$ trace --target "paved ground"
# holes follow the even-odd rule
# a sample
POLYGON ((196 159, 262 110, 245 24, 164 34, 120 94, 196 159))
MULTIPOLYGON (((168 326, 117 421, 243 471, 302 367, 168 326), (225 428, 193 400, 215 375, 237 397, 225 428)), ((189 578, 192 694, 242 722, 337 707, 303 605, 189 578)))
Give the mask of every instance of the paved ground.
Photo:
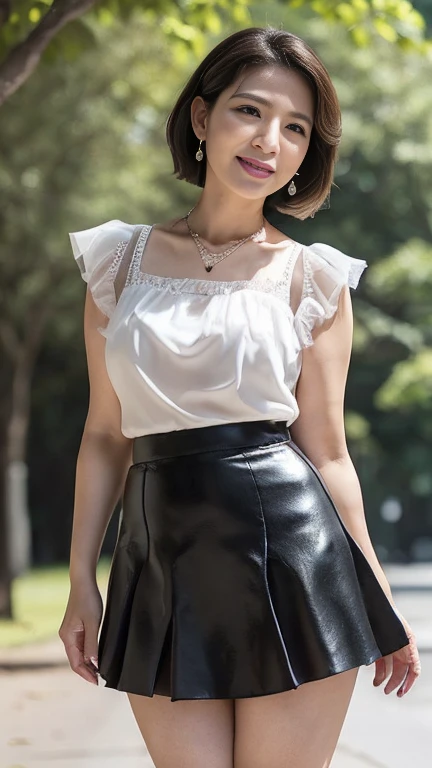
MULTIPOLYGON (((129 707, 126 696, 118 692, 88 685, 63 666, 28 672, 3 672, 0 679, 2 695, 0 709, 0 765, 5 768, 151 768, 153 764, 147 753, 129 707)), ((394 695, 388 697, 372 686, 372 668, 362 670, 344 727, 332 768, 429 768, 431 749, 430 725, 432 720, 432 654, 426 654, 423 660, 424 671, 421 684, 400 702, 394 695)))
MULTIPOLYGON (((153 764, 147 753, 129 707, 127 697, 119 692, 88 685, 69 670, 65 663, 62 644, 55 638, 49 643, 0 654, 0 768, 120 768, 152 768, 153 764)), ((394 694, 388 697, 372 686, 373 667, 362 668, 332 768, 429 768, 432 743, 431 731, 432 715, 432 577, 429 585, 424 572, 422 582, 419 573, 396 570, 392 575, 393 592, 399 608, 412 624, 417 635, 423 663, 423 676, 410 694, 400 701, 394 694)))

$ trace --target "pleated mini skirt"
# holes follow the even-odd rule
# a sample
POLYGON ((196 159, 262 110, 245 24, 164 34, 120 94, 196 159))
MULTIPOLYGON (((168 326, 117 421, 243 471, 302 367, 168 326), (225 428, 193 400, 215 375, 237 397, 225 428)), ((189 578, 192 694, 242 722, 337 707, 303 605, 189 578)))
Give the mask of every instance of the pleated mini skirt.
POLYGON ((293 442, 285 422, 263 421, 223 424, 143 436, 134 440, 133 459, 125 484, 118 534, 109 577, 106 605, 99 640, 99 672, 108 687, 149 697, 155 694, 169 697, 173 700, 242 698, 274 694, 372 662, 409 644, 404 627, 388 600, 364 554, 345 527, 319 471, 293 442))

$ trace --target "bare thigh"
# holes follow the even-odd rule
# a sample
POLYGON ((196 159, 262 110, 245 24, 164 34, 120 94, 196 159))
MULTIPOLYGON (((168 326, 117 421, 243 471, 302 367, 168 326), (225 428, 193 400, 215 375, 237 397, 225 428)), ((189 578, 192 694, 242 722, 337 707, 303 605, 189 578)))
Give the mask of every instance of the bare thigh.
POLYGON ((192 700, 172 702, 169 697, 156 695, 152 698, 133 694, 127 694, 136 720, 148 750, 156 768, 223 768, 233 768, 234 718, 234 700, 192 700))
POLYGON ((348 709, 357 678, 358 668, 317 681, 303 684, 298 689, 277 694, 247 699, 237 699, 235 703, 235 729, 234 768, 308 768, 329 768, 348 709))

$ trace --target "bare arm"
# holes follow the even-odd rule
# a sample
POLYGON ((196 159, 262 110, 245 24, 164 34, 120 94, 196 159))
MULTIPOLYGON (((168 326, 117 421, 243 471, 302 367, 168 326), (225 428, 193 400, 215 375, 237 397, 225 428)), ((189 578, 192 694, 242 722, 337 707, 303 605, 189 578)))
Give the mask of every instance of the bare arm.
POLYGON ((344 421, 344 397, 352 347, 353 323, 352 305, 349 290, 346 285, 341 291, 338 309, 335 316, 314 332, 315 344, 304 350, 302 368, 296 394, 300 415, 290 428, 292 439, 320 472, 328 488, 343 521, 350 534, 361 548, 390 602, 395 606, 388 581, 379 563, 368 532, 359 480, 347 448, 344 421))
POLYGON ((121 421, 120 404, 110 382, 105 366, 105 340, 97 330, 105 321, 104 316, 96 306, 89 291, 87 291, 84 316, 84 331, 90 388, 89 407, 76 466, 75 498, 70 560, 70 572, 71 582, 94 580, 100 551, 108 524, 123 490, 127 472, 131 462, 132 441, 122 435, 120 427, 121 421))
POLYGON ((297 388, 297 398, 301 414, 290 427, 292 439, 320 472, 347 529, 362 550, 390 602, 403 624, 409 643, 402 649, 375 661, 374 686, 380 685, 389 677, 383 692, 388 694, 398 688, 398 696, 402 696, 409 691, 420 674, 421 667, 415 636, 410 626, 398 610, 392 596, 390 586, 377 558, 368 532, 359 480, 347 449, 344 422, 344 397, 352 347, 353 321, 352 307, 349 289, 346 285, 341 291, 338 308, 335 316, 316 329, 314 334, 315 344, 304 350, 302 369, 297 388))
POLYGON ((97 684, 98 656, 98 633, 103 611, 102 600, 96 581, 96 567, 107 526, 122 492, 131 459, 132 440, 125 438, 121 432, 121 414, 119 401, 110 383, 105 364, 105 340, 97 330, 106 319, 94 303, 91 293, 87 290, 84 318, 84 328, 90 389, 89 407, 77 460, 73 525, 70 556, 70 593, 64 617, 59 630, 72 669, 90 683, 97 684))

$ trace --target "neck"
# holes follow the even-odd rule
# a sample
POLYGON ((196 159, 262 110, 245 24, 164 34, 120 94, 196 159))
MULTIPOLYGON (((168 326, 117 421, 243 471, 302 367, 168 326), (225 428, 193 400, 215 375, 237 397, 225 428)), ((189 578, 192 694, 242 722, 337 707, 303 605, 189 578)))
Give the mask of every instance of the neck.
POLYGON ((189 218, 189 224, 192 230, 198 233, 201 239, 205 240, 214 245, 220 245, 247 237, 260 229, 263 225, 263 202, 258 200, 242 200, 233 205, 226 194, 216 200, 204 191, 189 218))

